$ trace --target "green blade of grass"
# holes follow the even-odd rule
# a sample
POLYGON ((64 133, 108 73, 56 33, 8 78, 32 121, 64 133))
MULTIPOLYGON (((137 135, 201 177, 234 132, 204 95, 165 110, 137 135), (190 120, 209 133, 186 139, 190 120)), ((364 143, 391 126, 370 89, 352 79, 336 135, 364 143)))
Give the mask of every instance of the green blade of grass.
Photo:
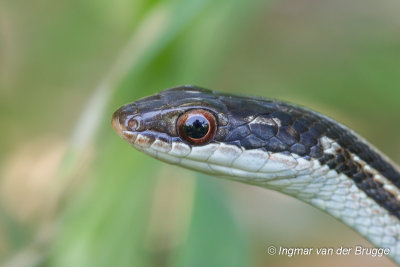
POLYGON ((192 219, 192 223, 189 232, 187 241, 176 254, 174 258, 171 262, 171 266, 176 266, 180 267, 189 266, 195 267, 208 266, 252 266, 249 255, 248 246, 239 229, 229 209, 227 201, 224 197, 224 192, 221 187, 221 183, 213 178, 208 178, 200 173, 198 176, 195 198, 195 204, 192 219))
MULTIPOLYGON (((109 117, 104 116, 107 104, 110 100, 112 92, 123 79, 127 83, 131 83, 138 74, 199 14, 207 7, 211 6, 211 1, 191 0, 193 1, 178 1, 169 5, 161 4, 149 13, 148 20, 142 24, 142 30, 138 30, 114 67, 95 92, 88 105, 74 133, 71 144, 71 148, 61 175, 66 178, 74 172, 86 150, 90 148, 99 132, 101 133, 101 153, 93 163, 94 169, 91 176, 95 180, 90 183, 90 194, 69 204, 72 208, 64 215, 59 233, 47 262, 51 266, 153 266, 155 255, 147 251, 143 247, 145 236, 143 229, 147 229, 148 213, 151 208, 151 200, 155 169, 154 161, 134 152, 113 133, 110 135, 109 117), (118 162, 112 159, 119 158, 118 162)), ((225 252, 234 252, 239 259, 244 247, 241 242, 230 242, 239 246, 233 246, 225 252)), ((122 94, 129 95, 135 95, 135 91, 127 89, 132 87, 124 86, 122 94)), ((221 262, 229 256, 225 255, 210 262, 221 262)), ((216 221, 224 221, 223 217, 218 217, 216 221)), ((217 198, 222 201, 223 195, 219 194, 217 198)), ((200 189, 199 195, 207 193, 200 189)), ((192 238, 199 238, 195 233, 192 238)), ((197 224, 191 229, 196 229, 197 224)), ((219 213, 215 209, 214 214, 219 213)))

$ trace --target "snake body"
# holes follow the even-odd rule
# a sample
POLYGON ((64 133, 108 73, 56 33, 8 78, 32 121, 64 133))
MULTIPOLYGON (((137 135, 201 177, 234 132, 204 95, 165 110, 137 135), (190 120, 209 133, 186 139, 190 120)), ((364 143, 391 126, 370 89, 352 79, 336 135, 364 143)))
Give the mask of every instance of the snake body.
POLYGON ((398 167, 371 145, 351 130, 330 118, 302 107, 278 101, 255 97, 248 97, 225 94, 192 86, 183 86, 165 90, 122 107, 113 114, 112 124, 117 133, 135 148, 160 160, 204 173, 262 187, 273 189, 292 196, 323 210, 347 224, 373 243, 377 247, 390 249, 389 257, 400 264, 400 172, 398 167))

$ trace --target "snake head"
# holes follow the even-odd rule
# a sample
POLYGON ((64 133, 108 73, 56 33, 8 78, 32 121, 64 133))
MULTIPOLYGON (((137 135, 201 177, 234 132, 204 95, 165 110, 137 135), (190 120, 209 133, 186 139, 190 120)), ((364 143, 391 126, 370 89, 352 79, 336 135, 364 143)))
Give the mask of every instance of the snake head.
POLYGON ((224 139, 226 135, 226 131, 219 127, 227 124, 224 107, 211 92, 213 91, 191 86, 183 86, 165 90, 157 94, 143 98, 135 102, 125 105, 114 112, 112 120, 112 126, 119 135, 137 149, 152 155, 159 153, 171 153, 172 147, 185 147, 189 151, 192 145, 199 146, 217 142, 224 139))
POLYGON ((135 148, 163 161, 217 176, 228 177, 233 180, 240 180, 249 183, 258 183, 284 177, 290 177, 296 174, 295 167, 303 168, 310 165, 310 154, 322 151, 312 146, 318 144, 317 137, 310 136, 304 141, 310 143, 309 148, 301 143, 300 123, 297 130, 294 126, 295 115, 293 106, 275 101, 265 99, 227 95, 192 86, 183 86, 162 91, 157 94, 143 98, 120 108, 113 115, 112 124, 117 133, 135 148))

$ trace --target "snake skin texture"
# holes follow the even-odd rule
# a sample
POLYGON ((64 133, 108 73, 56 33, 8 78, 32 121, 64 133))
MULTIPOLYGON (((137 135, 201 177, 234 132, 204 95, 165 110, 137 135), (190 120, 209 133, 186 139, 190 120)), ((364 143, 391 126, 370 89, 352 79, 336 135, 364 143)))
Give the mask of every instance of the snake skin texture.
POLYGON ((356 230, 377 246, 390 248, 391 252, 389 256, 400 263, 400 189, 400 173, 398 167, 350 129, 325 116, 301 107, 273 100, 224 94, 192 86, 184 86, 166 90, 122 107, 113 114, 113 126, 122 137, 136 148, 158 159, 174 164, 213 175, 250 184, 274 189, 295 197, 326 211, 356 230), (217 133, 210 142, 201 146, 189 145, 178 136, 176 124, 179 116, 192 109, 204 109, 215 115, 217 122, 217 133), (133 117, 136 123, 133 129, 128 123, 133 117))

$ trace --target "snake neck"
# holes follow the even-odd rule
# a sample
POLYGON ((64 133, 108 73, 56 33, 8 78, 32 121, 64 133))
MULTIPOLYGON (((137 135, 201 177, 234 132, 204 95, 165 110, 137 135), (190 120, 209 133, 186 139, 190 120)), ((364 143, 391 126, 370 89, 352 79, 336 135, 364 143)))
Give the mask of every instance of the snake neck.
MULTIPOLYGON (((263 184, 258 183, 257 185, 273 189, 294 197, 312 205, 330 214, 352 228, 366 238, 378 248, 390 248, 389 257, 393 259, 396 263, 400 264, 400 225, 398 215, 392 208, 396 204, 398 200, 395 196, 400 196, 399 189, 388 179, 375 169, 370 167, 356 155, 349 153, 351 160, 363 166, 363 169, 368 171, 368 177, 365 177, 361 182, 356 179, 354 175, 350 177, 345 173, 327 164, 323 164, 318 160, 310 160, 307 171, 299 175, 292 177, 282 177, 278 179, 274 179, 263 184), (370 196, 370 194, 381 194, 382 198, 381 203, 370 196), (388 191, 390 195, 382 195, 388 191)), ((325 140, 325 154, 334 153, 340 146, 331 140, 325 140)), ((297 171, 292 174, 300 172, 297 171)))

